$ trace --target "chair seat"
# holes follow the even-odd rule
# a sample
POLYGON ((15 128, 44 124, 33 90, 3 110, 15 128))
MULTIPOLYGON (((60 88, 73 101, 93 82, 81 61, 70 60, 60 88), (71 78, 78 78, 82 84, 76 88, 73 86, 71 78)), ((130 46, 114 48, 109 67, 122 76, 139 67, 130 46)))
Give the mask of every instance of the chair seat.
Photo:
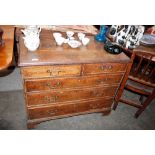
POLYGON ((151 87, 155 87, 155 78, 151 78, 148 80, 147 81, 147 76, 143 77, 143 79, 139 78, 140 74, 139 72, 138 75, 134 76, 136 75, 131 75, 133 74, 132 71, 128 77, 128 79, 130 79, 139 83, 150 86, 151 87))
POLYGON ((154 89, 150 87, 142 84, 140 83, 138 83, 129 79, 128 79, 125 86, 127 89, 130 89, 135 92, 145 95, 147 95, 147 96, 151 94, 153 90, 154 89))

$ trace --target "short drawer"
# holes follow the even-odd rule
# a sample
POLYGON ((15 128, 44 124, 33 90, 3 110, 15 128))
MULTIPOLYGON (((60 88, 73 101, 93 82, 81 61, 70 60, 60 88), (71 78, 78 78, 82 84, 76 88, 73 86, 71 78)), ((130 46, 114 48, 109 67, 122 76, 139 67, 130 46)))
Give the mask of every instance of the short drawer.
POLYGON ((25 80, 25 88, 27 92, 37 91, 48 90, 68 88, 77 88, 86 87, 90 87, 98 85, 119 84, 123 76, 123 74, 100 74, 102 75, 94 76, 87 76, 79 77, 61 78, 53 78, 35 79, 25 80))
POLYGON ((108 87, 102 87, 82 89, 67 90, 51 91, 30 93, 26 93, 27 105, 29 106, 38 105, 42 105, 55 104, 53 103, 58 104, 62 102, 71 101, 81 100, 94 98, 97 97, 105 97, 109 96, 110 97, 114 97, 116 91, 118 86, 112 86, 108 87))
POLYGON ((126 68, 126 64, 114 63, 106 63, 104 64, 84 64, 83 67, 83 74, 86 75, 92 74, 105 73, 114 73, 121 72, 125 72, 126 68))
POLYGON ((81 71, 81 65, 55 65, 51 66, 39 66, 25 67, 21 68, 21 73, 24 79, 25 78, 34 78, 51 77, 56 77, 65 76, 80 75, 81 71))
POLYGON ((72 114, 83 112, 88 112, 92 110, 94 112, 93 110, 97 110, 97 109, 101 111, 104 108, 110 108, 113 102, 113 99, 109 98, 111 99, 103 99, 93 100, 81 102, 72 103, 68 104, 64 104, 47 106, 42 107, 28 108, 28 115, 29 119, 36 119, 49 117, 62 116, 72 114))

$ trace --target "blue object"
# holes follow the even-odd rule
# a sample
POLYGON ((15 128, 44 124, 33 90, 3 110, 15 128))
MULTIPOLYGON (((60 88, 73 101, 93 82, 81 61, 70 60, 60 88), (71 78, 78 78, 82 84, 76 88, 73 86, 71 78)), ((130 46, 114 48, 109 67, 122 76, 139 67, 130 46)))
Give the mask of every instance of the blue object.
POLYGON ((106 40, 106 34, 108 27, 104 25, 101 25, 100 28, 100 32, 95 36, 95 40, 100 42, 104 42, 105 44, 106 40))

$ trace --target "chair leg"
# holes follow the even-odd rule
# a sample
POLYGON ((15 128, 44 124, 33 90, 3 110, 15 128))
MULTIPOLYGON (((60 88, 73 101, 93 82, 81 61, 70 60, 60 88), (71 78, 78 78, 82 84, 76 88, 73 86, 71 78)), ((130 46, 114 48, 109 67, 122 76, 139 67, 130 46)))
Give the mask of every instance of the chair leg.
POLYGON ((116 110, 117 106, 118 106, 118 102, 116 101, 114 101, 113 110, 116 110))
POLYGON ((144 97, 142 94, 139 99, 140 102, 143 103, 144 97))
POLYGON ((155 96, 155 88, 152 94, 153 95, 148 96, 144 103, 141 105, 143 105, 142 108, 139 109, 135 114, 135 118, 138 118, 139 116, 146 108, 151 102, 154 98, 155 96))
POLYGON ((128 64, 126 72, 124 77, 122 81, 116 96, 115 99, 113 107, 113 110, 117 110, 116 109, 118 105, 119 100, 121 97, 123 93, 125 86, 126 83, 128 79, 128 76, 130 72, 133 62, 135 55, 134 51, 132 54, 130 63, 128 64))

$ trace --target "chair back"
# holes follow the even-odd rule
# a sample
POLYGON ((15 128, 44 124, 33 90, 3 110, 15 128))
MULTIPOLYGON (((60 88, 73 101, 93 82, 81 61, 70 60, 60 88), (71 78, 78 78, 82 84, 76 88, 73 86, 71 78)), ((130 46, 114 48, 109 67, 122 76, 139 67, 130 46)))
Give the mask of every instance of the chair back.
POLYGON ((132 67, 130 72, 129 79, 131 79, 137 82, 153 87, 155 87, 155 54, 153 55, 154 54, 138 51, 134 51, 135 56, 134 58, 132 67))

